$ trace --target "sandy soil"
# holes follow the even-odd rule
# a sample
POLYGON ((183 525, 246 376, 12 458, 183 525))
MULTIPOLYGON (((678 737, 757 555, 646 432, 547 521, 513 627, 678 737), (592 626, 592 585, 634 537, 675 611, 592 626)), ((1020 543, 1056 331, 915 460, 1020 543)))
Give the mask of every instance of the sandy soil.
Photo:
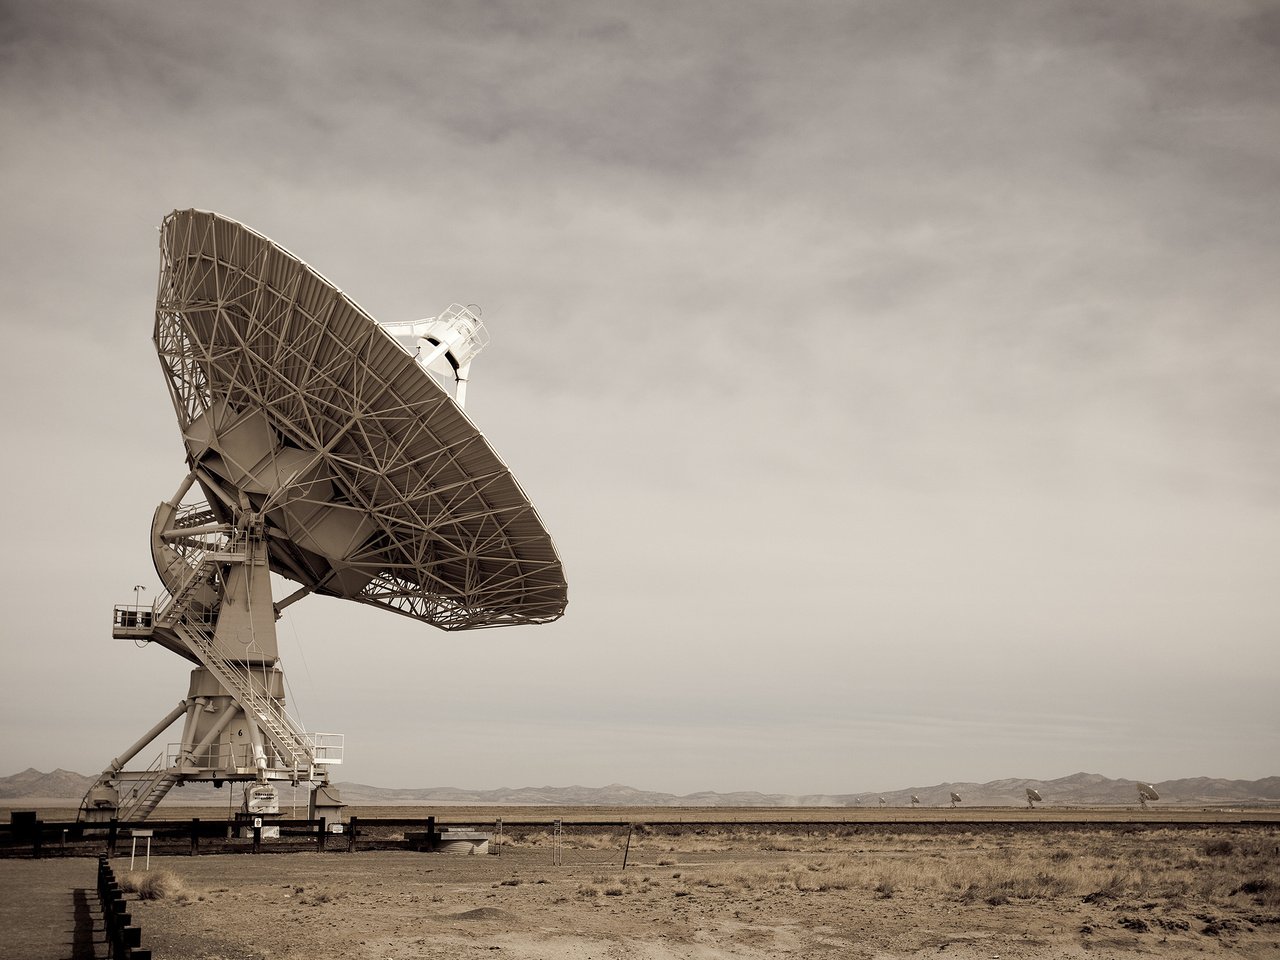
MULTIPOLYGON (((923 957, 994 958, 1205 957, 1280 958, 1280 835, 1272 825, 1252 828, 902 831, 853 827, 818 830, 650 829, 634 835, 625 872, 621 868, 624 831, 570 832, 557 865, 546 833, 518 834, 499 856, 464 856, 373 850, 348 853, 166 857, 152 862, 152 871, 172 871, 186 893, 137 903, 133 913, 156 957, 279 960, 340 956, 368 960, 492 957, 642 960, 791 957, 882 959, 923 957)), ((129 874, 128 857, 114 861, 118 875, 129 874)))

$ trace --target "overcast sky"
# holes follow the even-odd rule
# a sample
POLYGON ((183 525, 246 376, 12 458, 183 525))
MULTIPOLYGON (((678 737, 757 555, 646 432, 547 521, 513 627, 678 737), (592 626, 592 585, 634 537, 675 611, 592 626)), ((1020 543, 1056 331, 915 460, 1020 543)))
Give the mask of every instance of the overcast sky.
POLYGON ((278 628, 294 706, 308 729, 346 733, 347 761, 336 778, 393 786, 629 785, 680 793, 703 789, 833 793, 1085 771, 1143 779, 1275 776, 1280 756, 1280 3, 1253 0, 615 3, 4 2, 0 3, 0 240, 3 582, 0 775, 31 767, 96 773, 185 695, 189 664, 165 650, 110 640, 111 605, 159 588, 147 545, 151 512, 184 477, 183 448, 151 341, 161 218, 173 208, 202 207, 242 221, 307 260, 381 321, 430 317, 454 301, 480 303, 494 343, 474 364, 467 410, 533 498, 565 561, 571 604, 555 625, 450 635, 370 607, 319 597, 290 607, 278 628))

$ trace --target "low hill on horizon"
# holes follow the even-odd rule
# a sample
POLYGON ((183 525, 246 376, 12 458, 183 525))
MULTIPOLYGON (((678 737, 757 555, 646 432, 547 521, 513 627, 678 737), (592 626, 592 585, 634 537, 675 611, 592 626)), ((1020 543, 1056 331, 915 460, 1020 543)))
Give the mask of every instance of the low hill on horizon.
MULTIPOLYGON (((808 807, 874 807, 883 797, 886 806, 905 807, 917 796, 921 806, 949 806, 951 792, 959 793, 962 804, 973 806, 1023 806, 1027 788, 1038 790, 1047 806, 1127 805, 1137 803, 1136 781, 1080 772, 1051 780, 1008 778, 983 783, 959 782, 836 795, 816 794, 794 795, 746 791, 725 793, 705 791, 683 795, 641 790, 627 785, 501 788, 480 791, 453 787, 391 788, 348 782, 335 783, 347 804, 390 806, 466 805, 485 806, 808 807)), ((1202 777, 1176 779, 1154 783, 1164 805, 1280 804, 1280 775, 1252 781, 1202 777)), ((32 768, 0 779, 0 801, 32 799, 79 801, 95 778, 60 769, 46 774, 32 768)), ((163 803, 174 806, 224 805, 239 799, 207 784, 193 784, 173 790, 163 803)), ((280 790, 282 804, 289 801, 289 786, 280 790)), ((304 788, 298 792, 305 803, 304 788)))

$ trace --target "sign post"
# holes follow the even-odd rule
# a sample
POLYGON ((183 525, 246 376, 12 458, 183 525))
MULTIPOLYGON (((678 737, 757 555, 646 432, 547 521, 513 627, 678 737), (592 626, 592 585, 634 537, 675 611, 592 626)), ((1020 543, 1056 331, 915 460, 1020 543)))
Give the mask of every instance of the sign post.
POLYGON ((149 870, 149 863, 151 839, 153 835, 153 830, 149 829, 131 829, 132 844, 130 866, 130 871, 134 870, 134 864, 136 856, 137 839, 141 837, 146 840, 145 855, 145 870, 149 870))

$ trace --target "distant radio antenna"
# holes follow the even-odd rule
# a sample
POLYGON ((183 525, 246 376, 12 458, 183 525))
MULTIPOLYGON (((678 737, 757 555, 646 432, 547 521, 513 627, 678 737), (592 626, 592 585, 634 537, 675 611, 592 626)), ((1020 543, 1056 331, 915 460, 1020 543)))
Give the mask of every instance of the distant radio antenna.
POLYGON ((951 807, 955 807, 958 803, 963 802, 959 794, 953 791, 950 794, 951 807))
POLYGON ((1034 803, 1042 801, 1042 797, 1036 789, 1030 788, 1026 788, 1026 797, 1029 810, 1030 809, 1034 809, 1034 803))
POLYGON ((879 804, 883 809, 887 802, 885 798, 881 796, 878 798, 879 804))
POLYGON ((913 807, 919 806, 920 802, 920 798, 916 795, 912 795, 910 799, 913 807))
POLYGON ((1139 782, 1136 787, 1141 807, 1146 810, 1148 801, 1158 801, 1160 797, 1154 786, 1150 784, 1139 782))

